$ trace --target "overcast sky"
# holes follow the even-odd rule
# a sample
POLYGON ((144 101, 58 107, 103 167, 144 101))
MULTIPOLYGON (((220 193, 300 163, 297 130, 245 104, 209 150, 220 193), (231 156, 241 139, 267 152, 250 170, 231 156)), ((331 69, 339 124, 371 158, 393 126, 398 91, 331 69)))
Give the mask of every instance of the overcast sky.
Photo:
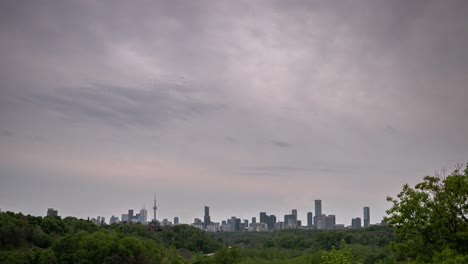
POLYGON ((203 205, 209 205, 213 221, 220 221, 232 216, 249 219, 263 211, 281 218, 292 209, 298 209, 300 219, 306 222, 306 211, 314 211, 314 199, 322 199, 323 213, 336 215, 337 223, 351 224, 351 217, 362 217, 363 206, 371 206, 371 223, 380 222, 389 206, 385 196, 395 196, 405 183, 415 184, 425 176, 443 168, 452 170, 455 164, 468 162, 468 1, 458 1, 133 1, 8 1, 0 1, 0 209, 43 216, 49 206, 57 209, 62 216, 90 217, 120 215, 130 208, 137 210, 144 204, 151 210, 154 191, 158 196, 158 219, 178 217, 186 223, 203 216, 203 205))

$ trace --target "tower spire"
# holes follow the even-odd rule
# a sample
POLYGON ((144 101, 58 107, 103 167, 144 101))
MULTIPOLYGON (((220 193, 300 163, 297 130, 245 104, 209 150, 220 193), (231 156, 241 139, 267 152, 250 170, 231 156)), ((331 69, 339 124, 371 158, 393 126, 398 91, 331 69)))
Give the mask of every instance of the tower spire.
POLYGON ((156 217, 157 204, 156 197, 156 192, 154 195, 154 204, 153 208, 154 214, 153 221, 156 221, 157 220, 156 217))

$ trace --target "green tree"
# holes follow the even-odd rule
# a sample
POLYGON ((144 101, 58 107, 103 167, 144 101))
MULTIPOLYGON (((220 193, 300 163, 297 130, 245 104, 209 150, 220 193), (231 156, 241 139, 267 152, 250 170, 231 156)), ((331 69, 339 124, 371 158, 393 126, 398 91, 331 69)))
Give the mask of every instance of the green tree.
POLYGON ((322 256, 323 264, 349 264, 352 262, 353 258, 352 250, 347 248, 343 239, 341 242, 341 246, 340 250, 336 250, 334 246, 332 247, 331 251, 327 251, 323 252, 322 256))
POLYGON ((237 263, 241 261, 242 257, 239 251, 236 247, 220 247, 215 253, 213 257, 214 263, 221 264, 232 264, 237 263))
POLYGON ((425 176, 423 182, 416 184, 413 189, 407 184, 403 185, 403 190, 398 194, 397 198, 387 197, 388 202, 392 202, 393 206, 387 211, 386 221, 391 225, 396 227, 398 236, 399 242, 394 245, 395 249, 404 251, 411 258, 426 262, 431 261, 432 257, 445 249, 449 249, 456 254, 465 255, 468 251, 468 164, 463 172, 461 165, 451 174, 447 176, 425 176))
POLYGON ((57 264, 58 262, 56 257, 54 253, 51 249, 45 249, 41 254, 39 258, 39 264, 57 264))

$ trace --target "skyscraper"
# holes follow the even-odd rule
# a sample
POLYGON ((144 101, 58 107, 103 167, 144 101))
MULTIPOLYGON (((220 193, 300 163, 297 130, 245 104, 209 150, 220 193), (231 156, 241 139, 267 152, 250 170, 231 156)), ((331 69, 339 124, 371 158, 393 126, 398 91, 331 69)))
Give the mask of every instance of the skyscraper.
POLYGON ((292 215, 296 216, 296 220, 297 218, 297 209, 292 209, 292 215))
POLYGON ((179 218, 178 217, 174 217, 174 225, 180 224, 179 223, 179 218))
POLYGON ((274 215, 269 215, 268 217, 268 221, 267 225, 269 230, 273 230, 275 226, 277 219, 276 221, 276 216, 274 215))
POLYGON ((144 207, 144 205, 142 209, 140 209, 139 220, 139 222, 142 224, 146 224, 147 222, 147 211, 144 207))
POLYGON ((288 214, 284 215, 284 223, 287 228, 295 228, 297 225, 297 220, 293 214, 288 214))
POLYGON ((363 216, 364 222, 364 227, 369 227, 370 223, 370 209, 369 207, 365 207, 363 208, 364 218, 363 216))
POLYGON ((322 201, 320 200, 315 200, 315 212, 314 225, 318 226, 317 225, 317 221, 318 221, 317 217, 322 215, 322 201))
POLYGON ((297 209, 292 209, 292 213, 290 214, 292 214, 294 219, 293 220, 293 225, 297 226, 297 218, 298 212, 297 214, 297 209))
POLYGON ((259 222, 262 223, 266 223, 266 224, 268 223, 267 219, 267 215, 266 212, 260 212, 260 217, 259 222))
POLYGON ((157 205, 155 204, 157 204, 156 199, 156 192, 154 196, 154 200, 153 213, 154 211, 153 221, 157 221, 156 214, 157 209, 157 205))
POLYGON ((132 223, 134 215, 133 214, 134 210, 133 212, 133 209, 129 209, 128 212, 128 219, 127 223, 130 223, 128 224, 132 223))
POLYGON ((234 227, 233 231, 240 231, 241 219, 237 218, 235 218, 234 221, 234 227))
POLYGON ((211 225, 211 221, 209 213, 209 208, 210 207, 206 206, 204 208, 204 228, 205 230, 210 223, 211 225))
POLYGON ((307 215, 307 225, 308 227, 312 227, 313 223, 313 216, 312 212, 308 212, 307 215))

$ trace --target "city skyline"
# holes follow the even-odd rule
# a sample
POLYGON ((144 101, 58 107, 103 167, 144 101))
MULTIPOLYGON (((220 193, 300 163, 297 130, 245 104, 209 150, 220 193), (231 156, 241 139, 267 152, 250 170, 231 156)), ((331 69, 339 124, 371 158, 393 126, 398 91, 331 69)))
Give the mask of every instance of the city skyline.
POLYGON ((380 221, 391 204, 385 197, 398 195, 404 184, 414 185, 427 175, 467 162, 468 100, 467 78, 468 66, 468 1, 378 1, 368 0, 346 1, 226 1, 161 1, 15 1, 0 1, 0 141, 0 209, 42 216, 47 208, 55 208, 62 214, 80 217, 103 216, 107 219, 132 207, 136 216, 142 203, 147 204, 148 220, 154 217, 152 192, 157 191, 157 218, 189 222, 200 216, 200 206, 210 205, 212 219, 227 219, 233 215, 246 220, 262 211, 280 218, 294 208, 303 224, 307 223, 306 212, 313 212, 316 198, 323 201, 321 214, 334 215, 337 223, 349 223, 350 219, 359 217, 364 225, 363 206, 370 206, 372 223, 380 221))
MULTIPOLYGON (((169 223, 185 224, 192 225, 198 221, 202 225, 197 227, 204 230, 211 224, 225 222, 224 219, 228 219, 234 217, 238 218, 242 221, 246 221, 251 223, 255 223, 254 219, 259 219, 257 223, 267 223, 270 230, 274 228, 273 225, 269 225, 271 219, 273 219, 273 224, 279 222, 283 223, 287 225, 303 227, 312 227, 317 228, 317 226, 324 225, 318 229, 332 229, 330 228, 325 228, 325 219, 319 220, 324 222, 320 224, 314 223, 315 217, 311 211, 304 212, 305 217, 303 219, 301 213, 298 213, 298 209, 291 209, 284 213, 284 221, 281 220, 283 213, 274 214, 260 211, 256 216, 246 217, 238 217, 231 213, 230 217, 226 217, 218 219, 211 218, 210 210, 210 206, 205 205, 203 216, 196 216, 192 218, 193 222, 189 219, 186 221, 181 221, 178 215, 165 217, 158 219, 148 219, 148 212, 144 204, 143 204, 138 214, 133 214, 136 212, 134 208, 128 209, 127 213, 122 213, 120 218, 118 213, 111 214, 111 216, 106 217, 101 215, 95 216, 89 216, 81 219, 91 219, 92 222, 101 223, 101 217, 103 223, 110 224, 114 222, 121 222, 128 223, 129 218, 131 222, 137 222, 142 224, 146 224, 154 220, 164 224, 169 223), (276 215, 281 216, 278 220, 276 215), (106 223, 104 219, 109 219, 106 223), (313 225, 308 225, 310 221, 313 225), (173 223, 170 219, 174 219, 173 223)), ((359 219, 363 219, 362 227, 368 227, 374 224, 381 224, 383 219, 373 222, 370 221, 370 208, 364 205, 362 217, 356 217, 359 219)), ((345 227, 354 227, 355 218, 349 219, 349 223, 345 222, 336 222, 336 216, 339 212, 328 213, 334 220, 333 225, 342 225, 345 227)), ((320 212, 322 217, 326 217, 326 214, 322 214, 322 200, 315 200, 314 212, 320 212)), ((53 208, 48 208, 46 215, 58 215, 58 210, 54 210, 53 208)), ((153 210, 154 212, 157 207, 156 200, 156 192, 155 195, 153 210)))

